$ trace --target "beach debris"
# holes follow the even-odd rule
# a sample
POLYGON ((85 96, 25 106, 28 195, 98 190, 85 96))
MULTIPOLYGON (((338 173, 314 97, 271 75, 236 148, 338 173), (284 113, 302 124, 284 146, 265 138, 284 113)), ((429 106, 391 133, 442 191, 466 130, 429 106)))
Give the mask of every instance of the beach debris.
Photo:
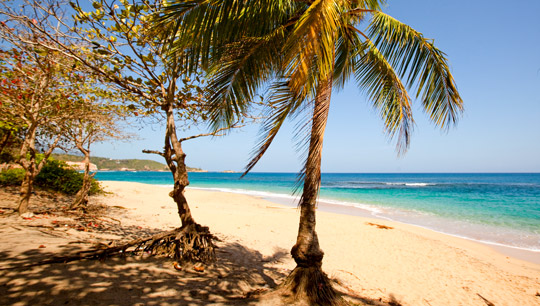
POLYGON ((31 220, 34 216, 35 215, 31 212, 27 212, 22 214, 19 216, 26 220, 31 220))
POLYGON ((38 249, 39 248, 46 248, 46 246, 44 245, 39 245, 38 249))
POLYGON ((177 262, 173 262, 173 266, 176 270, 180 271, 182 270, 182 266, 177 262))
POLYGON ((198 263, 194 265, 193 268, 195 271, 200 272, 204 272, 204 266, 202 264, 198 263))
POLYGON ((495 304, 494 304, 488 300, 478 293, 476 294, 487 304, 485 305, 491 306, 495 306, 495 304))
POLYGON ((540 297, 540 292, 537 291, 535 295, 535 296, 540 297))
POLYGON ((388 226, 374 223, 368 222, 366 222, 367 225, 374 226, 380 229, 393 229, 393 227, 388 226))

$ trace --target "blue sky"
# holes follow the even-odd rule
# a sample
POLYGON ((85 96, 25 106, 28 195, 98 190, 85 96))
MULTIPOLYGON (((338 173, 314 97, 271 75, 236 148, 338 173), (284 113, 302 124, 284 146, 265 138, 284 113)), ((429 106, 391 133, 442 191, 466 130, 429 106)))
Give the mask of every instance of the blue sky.
MULTIPOLYGON (((410 25, 426 37, 435 39, 435 45, 446 53, 465 106, 465 112, 458 125, 447 132, 442 132, 429 122, 419 107, 415 107, 416 126, 409 151, 402 157, 396 156, 395 143, 386 138, 381 120, 352 82, 341 92, 333 94, 330 116, 325 137, 322 167, 324 172, 540 172, 540 17, 540 0, 497 1, 475 0, 436 1, 432 0, 390 0, 385 11, 395 18, 410 25)), ((195 139, 184 143, 188 165, 215 171, 243 169, 257 140, 258 126, 252 126, 222 138, 195 139)), ((302 167, 302 159, 295 149, 297 144, 293 139, 295 124, 291 121, 279 134, 274 144, 253 171, 270 172, 298 172, 302 167)), ((92 155, 116 158, 149 158, 161 161, 160 157, 140 153, 144 149, 158 149, 162 147, 163 129, 158 126, 148 126, 137 132, 140 139, 126 143, 106 143, 95 145, 92 155)), ((198 131, 187 131, 186 136, 198 131)))

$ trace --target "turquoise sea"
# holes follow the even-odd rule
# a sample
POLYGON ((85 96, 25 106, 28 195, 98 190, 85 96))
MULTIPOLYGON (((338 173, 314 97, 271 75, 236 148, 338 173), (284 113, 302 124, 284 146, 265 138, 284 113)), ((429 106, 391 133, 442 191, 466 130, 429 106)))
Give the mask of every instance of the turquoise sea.
MULTIPOLYGON (((323 210, 356 215, 381 218, 417 225, 445 233, 487 243, 540 252, 540 173, 491 174, 372 174, 326 173, 322 176, 319 208, 323 210)), ((209 173, 189 173, 190 187, 254 195, 287 205, 296 206, 297 195, 293 194, 296 184, 296 173, 251 173, 241 180, 239 173, 209 173)), ((99 172, 96 177, 100 180, 127 181, 172 186, 172 176, 167 172, 99 172)))

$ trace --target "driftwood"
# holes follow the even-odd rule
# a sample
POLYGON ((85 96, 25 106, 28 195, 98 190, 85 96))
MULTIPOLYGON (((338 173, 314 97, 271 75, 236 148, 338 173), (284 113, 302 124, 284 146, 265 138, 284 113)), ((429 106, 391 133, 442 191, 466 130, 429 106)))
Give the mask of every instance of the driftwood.
POLYGON ((389 226, 378 224, 373 223, 369 222, 366 222, 367 226, 368 225, 374 226, 380 229, 392 229, 394 228, 389 226))

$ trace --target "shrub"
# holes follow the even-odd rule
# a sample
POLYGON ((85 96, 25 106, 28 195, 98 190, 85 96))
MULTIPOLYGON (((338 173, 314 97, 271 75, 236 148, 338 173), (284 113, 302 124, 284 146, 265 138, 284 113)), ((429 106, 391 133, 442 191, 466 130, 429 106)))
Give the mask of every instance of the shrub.
MULTIPOLYGON (((52 159, 49 159, 35 179, 34 185, 45 189, 59 192, 70 195, 76 194, 81 189, 84 174, 77 171, 69 167, 65 162, 52 159)), ((21 185, 24 175, 24 169, 10 169, 0 173, 0 185, 21 185)), ((102 192, 101 188, 96 180, 92 178, 91 181, 90 195, 102 192)))
POLYGON ((16 168, 18 169, 11 169, 0 172, 0 185, 7 186, 17 186, 21 185, 23 179, 25 174, 25 170, 20 168, 16 168))
MULTIPOLYGON (((53 159, 49 159, 36 178, 35 182, 37 186, 39 186, 45 189, 49 189, 71 195, 76 194, 82 186, 83 176, 84 174, 77 171, 69 167, 65 162, 53 159)), ((96 180, 92 178, 91 188, 89 194, 94 194, 100 192, 101 188, 96 180)))

